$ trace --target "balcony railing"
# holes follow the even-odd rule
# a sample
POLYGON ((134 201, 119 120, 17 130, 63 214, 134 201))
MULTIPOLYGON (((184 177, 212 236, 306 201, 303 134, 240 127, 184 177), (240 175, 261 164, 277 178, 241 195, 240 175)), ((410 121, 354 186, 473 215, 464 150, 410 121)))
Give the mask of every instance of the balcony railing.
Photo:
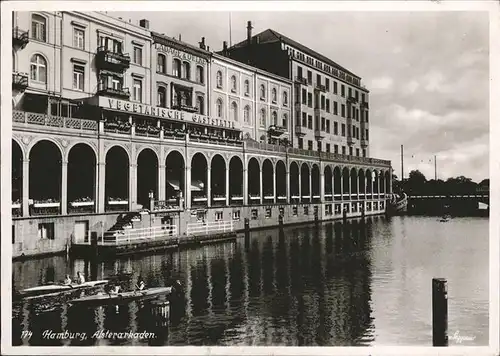
POLYGON ((287 131, 285 127, 275 125, 271 125, 268 130, 269 134, 273 136, 280 136, 285 133, 287 131))
POLYGON ((364 138, 363 137, 360 141, 361 146, 363 147, 367 147, 368 145, 368 140, 364 138))
POLYGON ((354 139, 353 136, 347 136, 347 142, 349 145, 354 143, 354 139))
POLYGON ((357 100, 354 96, 348 96, 347 101, 349 103, 356 103, 358 102, 358 98, 357 100))
POLYGON ((306 135, 306 133, 307 127, 299 126, 301 125, 296 125, 295 128, 295 134, 298 136, 302 136, 306 135))
POLYGON ((308 81, 307 78, 302 77, 298 76, 295 77, 295 82, 298 83, 305 85, 308 85, 308 81))
POLYGON ((198 112, 198 108, 183 104, 172 105, 172 109, 182 111, 189 112, 193 113, 198 112))
POLYGON ((97 121, 91 120, 53 116, 45 114, 33 113, 13 110, 13 122, 15 127, 17 123, 18 124, 31 124, 54 127, 73 129, 79 130, 96 131, 98 130, 98 125, 97 121))
POLYGON ((319 140, 323 139, 325 137, 325 133, 322 131, 318 129, 315 129, 315 137, 319 140))
POLYGON ((103 83, 100 83, 98 87, 97 95, 102 95, 119 98, 126 99, 130 98, 130 92, 129 88, 120 87, 118 88, 114 88, 107 85, 103 83))
POLYGON ((29 43, 29 32, 23 30, 16 26, 13 30, 13 46, 16 46, 22 49, 29 43))
POLYGON ((321 84, 317 84, 315 88, 317 90, 322 92, 326 92, 326 86, 321 84))
POLYGON ((369 107, 369 106, 368 102, 364 101, 365 102, 361 102, 361 105, 360 103, 361 108, 365 108, 368 109, 369 107))
POLYGON ((104 46, 100 46, 97 50, 96 59, 96 64, 99 69, 107 69, 113 71, 117 71, 121 72, 129 68, 130 64, 130 55, 118 52, 114 52, 109 50, 104 46))
POLYGON ((19 73, 15 72, 13 73, 12 82, 12 88, 16 90, 23 91, 28 87, 28 74, 26 73, 19 73))

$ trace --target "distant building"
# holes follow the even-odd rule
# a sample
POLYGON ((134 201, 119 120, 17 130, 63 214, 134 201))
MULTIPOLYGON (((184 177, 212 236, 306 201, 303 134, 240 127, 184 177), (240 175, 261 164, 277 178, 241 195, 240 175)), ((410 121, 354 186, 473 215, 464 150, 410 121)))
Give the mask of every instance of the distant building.
POLYGON ((271 72, 293 81, 292 95, 294 106, 294 128, 292 132, 293 147, 310 150, 329 152, 358 157, 369 157, 369 92, 361 83, 361 78, 328 58, 301 44, 273 30, 269 29, 253 36, 251 22, 247 24, 247 39, 229 48, 221 50, 221 54, 242 62, 271 72))

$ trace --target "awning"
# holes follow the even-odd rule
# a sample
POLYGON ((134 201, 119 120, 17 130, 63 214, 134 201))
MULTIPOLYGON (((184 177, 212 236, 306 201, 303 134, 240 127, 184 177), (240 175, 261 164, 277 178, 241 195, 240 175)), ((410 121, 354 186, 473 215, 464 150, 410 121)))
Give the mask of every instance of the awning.
POLYGON ((192 180, 191 183, 191 191, 204 191, 204 183, 202 181, 198 180, 192 180))
POLYGON ((170 179, 168 180, 167 180, 169 185, 175 190, 178 191, 180 191, 180 184, 178 180, 174 180, 170 179))
POLYGON ((478 209, 481 210, 487 210, 488 208, 488 204, 482 203, 483 202, 478 202, 478 209))

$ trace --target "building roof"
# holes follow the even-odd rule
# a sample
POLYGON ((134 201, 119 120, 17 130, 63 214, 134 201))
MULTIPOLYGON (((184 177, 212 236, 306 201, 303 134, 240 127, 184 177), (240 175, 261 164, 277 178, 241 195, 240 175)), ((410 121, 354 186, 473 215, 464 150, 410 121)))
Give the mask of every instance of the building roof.
POLYGON ((201 54, 206 56, 210 56, 211 52, 183 41, 177 39, 173 37, 169 37, 163 34, 154 31, 150 31, 153 39, 153 42, 158 43, 162 43, 166 45, 171 45, 176 46, 180 49, 185 51, 190 50, 195 52, 199 55, 201 54))
MULTIPOLYGON (((271 29, 266 30, 253 36, 252 39, 258 37, 260 44, 267 43, 271 43, 280 41, 286 44, 294 47, 303 52, 320 60, 357 78, 361 79, 360 77, 328 58, 321 54, 298 42, 271 29)), ((241 48, 246 46, 248 40, 244 40, 229 48, 241 48)))

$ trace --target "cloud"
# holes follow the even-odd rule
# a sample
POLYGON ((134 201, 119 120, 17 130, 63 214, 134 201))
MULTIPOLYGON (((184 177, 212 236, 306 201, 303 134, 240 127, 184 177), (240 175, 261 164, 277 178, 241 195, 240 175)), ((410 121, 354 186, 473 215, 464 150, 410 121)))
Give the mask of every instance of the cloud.
POLYGON ((380 78, 376 78, 371 81, 370 88, 374 89, 375 90, 387 90, 391 88, 392 88, 394 82, 392 78, 388 77, 378 77, 380 78))

